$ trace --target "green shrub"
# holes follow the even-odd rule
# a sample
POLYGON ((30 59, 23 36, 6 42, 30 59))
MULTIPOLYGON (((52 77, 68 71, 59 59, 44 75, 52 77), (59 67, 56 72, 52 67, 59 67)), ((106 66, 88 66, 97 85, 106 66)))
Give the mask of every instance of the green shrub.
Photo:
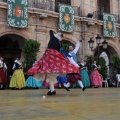
POLYGON ((117 70, 117 73, 120 74, 120 57, 118 56, 112 56, 112 63, 113 67, 117 70))
POLYGON ((26 66, 26 71, 31 67, 36 60, 36 57, 39 50, 40 44, 39 42, 35 40, 29 39, 30 40, 26 40, 22 50, 24 58, 24 62, 26 66))
POLYGON ((88 73, 90 76, 90 74, 92 70, 92 64, 94 60, 94 56, 90 55, 91 56, 85 56, 86 60, 87 70, 88 68, 88 73))
POLYGON ((69 51, 69 44, 64 44, 66 43, 62 44, 62 48, 64 48, 64 50, 67 54, 69 51))
POLYGON ((99 71, 100 73, 103 77, 104 80, 108 75, 107 74, 107 68, 105 59, 102 57, 101 56, 98 60, 98 62, 101 67, 101 69, 99 71))

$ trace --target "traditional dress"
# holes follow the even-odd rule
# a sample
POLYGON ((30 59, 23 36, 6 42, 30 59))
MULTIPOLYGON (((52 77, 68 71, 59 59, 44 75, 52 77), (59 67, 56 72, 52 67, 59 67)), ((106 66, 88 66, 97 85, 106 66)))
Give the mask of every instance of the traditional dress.
POLYGON ((49 90, 48 95, 52 95, 53 93, 54 92, 56 94, 54 91, 55 91, 54 87, 54 83, 57 82, 56 77, 60 74, 75 73, 79 73, 79 69, 73 65, 60 53, 60 49, 61 45, 60 44, 60 40, 56 37, 58 36, 54 34, 52 30, 50 30, 50 40, 48 44, 48 48, 43 55, 41 59, 34 64, 33 67, 28 70, 28 75, 34 75, 39 74, 41 80, 45 80, 45 76, 47 76, 46 81, 47 79, 47 83, 48 81, 50 85, 50 92, 49 90))
POLYGON ((102 86, 102 79, 98 71, 98 66, 95 64, 92 65, 93 70, 91 72, 90 76, 90 80, 91 86, 93 86, 97 87, 102 86))
POLYGON ((26 81, 26 87, 33 88, 39 88, 43 85, 43 81, 38 79, 33 78, 33 76, 29 76, 26 81))
POLYGON ((14 72, 11 78, 9 87, 12 88, 16 88, 20 89, 26 87, 24 74, 23 73, 22 64, 18 61, 16 61, 14 65, 15 67, 14 68, 14 72))
POLYGON ((90 81, 88 73, 86 69, 86 65, 84 63, 80 63, 80 73, 82 77, 82 82, 85 87, 89 87, 90 85, 90 81))
MULTIPOLYGON (((26 87, 31 88, 39 88, 43 86, 43 81, 39 79, 39 75, 36 75, 34 78, 31 74, 27 79, 26 82, 26 87)), ((36 60, 35 63, 33 65, 37 62, 36 60)))
MULTIPOLYGON (((67 82, 67 78, 66 74, 64 74, 66 75, 62 74, 58 76, 57 75, 57 79, 59 88, 63 87, 61 86, 65 84, 63 83, 67 83, 68 81, 67 82)), ((60 51, 65 58, 67 59, 68 53, 67 54, 64 50, 64 48, 60 48, 60 51)))
POLYGON ((1 85, 6 85, 7 82, 6 77, 6 72, 7 68, 6 64, 2 61, 0 59, 0 85, 3 86, 1 85))

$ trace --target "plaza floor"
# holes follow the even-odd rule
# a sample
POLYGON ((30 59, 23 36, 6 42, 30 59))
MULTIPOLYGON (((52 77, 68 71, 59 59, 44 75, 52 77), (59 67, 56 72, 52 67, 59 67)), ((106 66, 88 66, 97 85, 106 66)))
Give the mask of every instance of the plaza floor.
POLYGON ((57 93, 56 95, 52 96, 46 96, 48 89, 28 90, 0 90, 0 120, 120 120, 120 88, 90 88, 83 92, 82 90, 77 88, 78 89, 70 89, 72 90, 67 92, 65 89, 56 89, 57 93), (46 95, 45 96, 47 97, 43 99, 42 96, 46 95))

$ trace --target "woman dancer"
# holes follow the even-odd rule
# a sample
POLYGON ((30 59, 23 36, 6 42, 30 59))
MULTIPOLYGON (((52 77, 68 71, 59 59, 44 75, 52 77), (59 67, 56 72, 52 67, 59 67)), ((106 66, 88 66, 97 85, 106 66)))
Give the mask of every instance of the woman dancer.
POLYGON ((47 94, 48 95, 55 95, 56 93, 54 86, 54 83, 57 82, 56 77, 60 74, 75 73, 79 73, 79 69, 70 63, 60 52, 61 43, 60 42, 62 39, 63 35, 60 33, 56 33, 51 30, 49 31, 50 37, 50 38, 47 49, 40 60, 36 63, 35 63, 33 67, 28 70, 28 75, 34 75, 33 77, 37 74, 39 74, 41 80, 45 80, 45 77, 48 83, 49 81, 50 87, 50 88, 47 94))

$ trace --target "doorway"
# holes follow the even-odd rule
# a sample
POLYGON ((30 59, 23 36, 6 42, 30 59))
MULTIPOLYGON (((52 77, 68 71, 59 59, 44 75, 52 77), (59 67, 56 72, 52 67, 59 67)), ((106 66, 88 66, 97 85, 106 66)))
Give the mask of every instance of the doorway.
POLYGON ((103 49, 103 48, 101 45, 99 48, 99 52, 97 47, 95 50, 95 52, 94 56, 97 57, 99 56, 100 58, 101 54, 103 58, 104 58, 107 63, 106 64, 108 68, 108 74, 111 80, 115 80, 116 78, 115 74, 116 75, 114 72, 114 69, 112 65, 112 56, 116 55, 117 57, 118 55, 117 51, 111 46, 109 45, 108 44, 107 49, 103 49), (104 55, 102 55, 103 53, 104 55), (106 61, 106 60, 107 60, 108 61, 106 61))
POLYGON ((8 69, 7 70, 7 80, 9 80, 9 78, 13 73, 12 67, 14 63, 14 61, 16 58, 20 58, 21 57, 22 49, 23 46, 25 41, 25 38, 22 37, 18 35, 14 34, 6 34, 8 35, 4 35, 0 37, 0 57, 1 55, 4 59, 5 64, 6 63, 8 69))

